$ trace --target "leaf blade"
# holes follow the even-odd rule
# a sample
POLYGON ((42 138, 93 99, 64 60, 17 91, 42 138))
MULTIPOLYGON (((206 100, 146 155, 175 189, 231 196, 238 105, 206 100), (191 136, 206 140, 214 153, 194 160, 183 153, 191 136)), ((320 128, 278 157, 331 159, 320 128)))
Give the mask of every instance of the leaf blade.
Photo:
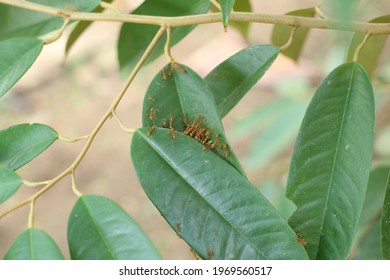
POLYGON ((4 95, 24 74, 30 67, 34 62, 39 55, 43 47, 43 41, 38 39, 32 38, 15 38, 13 39, 5 40, 0 42, 0 97, 4 95))
POLYGON ((135 259, 161 259, 160 255, 146 236, 132 218, 118 205, 114 202, 104 197, 96 195, 82 195, 77 201, 72 210, 68 225, 68 243, 72 259, 82 260, 135 259))
MULTIPOLYGON (((369 76, 372 76, 379 62, 380 56, 385 46, 388 35, 371 35, 366 42, 361 50, 357 61, 365 68, 369 76)), ((359 44, 363 41, 365 35, 356 33, 352 39, 350 45, 348 52, 347 60, 352 62, 355 51, 359 44)), ((385 15, 387 16, 382 16, 369 21, 369 23, 390 23, 390 15, 385 15)))
MULTIPOLYGON (((122 25, 118 41, 118 58, 121 70, 127 72, 134 67, 160 27, 156 26, 146 25, 127 23, 122 25)), ((199 14, 207 12, 210 6, 210 2, 207 0, 193 0, 181 1, 159 0, 150 0, 145 2, 134 11, 133 14, 162 16, 181 16, 195 14, 199 14)), ((171 46, 173 46, 181 40, 195 28, 195 26, 185 26, 172 29, 171 36, 171 46)), ((157 58, 163 53, 166 39, 166 34, 156 46, 147 61, 150 62, 157 58)))
POLYGON ((229 22, 230 14, 235 3, 235 0, 221 0, 220 2, 222 14, 222 18, 223 26, 226 28, 229 22))
POLYGON ((272 45, 257 45, 242 50, 227 59, 212 70, 204 79, 213 94, 219 115, 222 119, 228 113, 249 90, 266 72, 275 60, 279 53, 280 49, 272 45))
MULTIPOLYGON (((3 4, 0 4, 0 26, 2 27, 0 30, 0 40, 2 40, 17 37, 36 37, 60 28, 64 20, 59 17, 36 12, 3 4)), ((35 0, 31 2, 59 8, 65 10, 75 10, 84 12, 93 10, 99 4, 99 0, 69 0, 65 1, 59 0, 35 0)))
POLYGON ((355 63, 346 63, 332 71, 317 90, 306 112, 295 146, 290 168, 287 191, 287 197, 297 205, 298 209, 289 219, 289 223, 295 230, 300 232, 307 242, 307 250, 310 258, 329 259, 342 259, 347 257, 356 229, 363 203, 372 157, 374 128, 375 122, 373 91, 366 73, 362 67, 355 63))
POLYGON ((64 258, 62 254, 54 240, 44 231, 36 228, 29 228, 17 237, 6 254, 4 258, 6 260, 63 260, 64 258))
POLYGON ((198 255, 205 259, 301 259, 308 258, 303 248, 296 240, 296 236, 286 223, 263 196, 234 168, 214 153, 210 151, 203 151, 203 145, 186 135, 177 132, 177 137, 173 144, 167 129, 159 128, 151 135, 147 137, 147 128, 141 128, 135 133, 131 145, 131 156, 140 182, 146 193, 170 225, 194 250, 198 255), (149 176, 151 171, 157 176, 149 176))
MULTIPOLYGON (((289 57, 295 61, 297 61, 303 48, 307 36, 310 29, 305 27, 300 27, 295 33, 292 44, 284 51, 281 52, 288 57, 289 57)), ((282 46, 287 43, 291 33, 291 29, 289 26, 275 25, 272 32, 272 43, 278 46, 282 46)), ((314 17, 315 13, 315 8, 309 8, 307 9, 302 9, 293 11, 286 14, 286 15, 308 17, 314 17)))
POLYGON ((49 126, 36 123, 31 124, 19 124, 0 131, 0 166, 15 170, 28 163, 48 148, 58 137, 57 132, 49 126))
POLYGON ((390 173, 389 173, 386 191, 383 207, 383 210, 381 222, 381 249, 384 259, 390 259, 390 173))
POLYGON ((23 182, 21 178, 14 172, 6 168, 0 167, 0 204, 7 200, 9 198, 18 190, 22 183, 23 182))

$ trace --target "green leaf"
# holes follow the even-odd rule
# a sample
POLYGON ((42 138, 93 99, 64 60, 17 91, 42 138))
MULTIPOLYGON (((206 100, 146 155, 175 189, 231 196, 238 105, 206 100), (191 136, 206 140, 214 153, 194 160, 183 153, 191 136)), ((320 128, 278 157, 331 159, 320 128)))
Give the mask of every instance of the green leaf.
MULTIPOLYGON (((124 23, 120 32, 118 44, 118 58, 121 70, 124 70, 125 73, 132 69, 139 60, 146 49, 159 29, 158 26, 128 23, 124 23)), ((206 13, 210 6, 210 0, 190 0, 182 1, 160 0, 147 0, 133 12, 133 14, 157 16, 182 16, 196 14, 206 13)), ((171 46, 176 44, 195 28, 195 25, 173 28, 171 36, 171 46)), ((158 57, 163 53, 166 40, 166 36, 164 36, 157 45, 147 61, 150 62, 158 57)))
POLYGON ((389 173, 386 192, 384 201, 383 206, 383 210, 381 224, 381 244, 382 252, 384 259, 390 259, 390 173, 389 173))
POLYGON ((14 172, 13 171, 6 168, 0 167, 0 204, 7 200, 9 198, 18 190, 22 183, 23 182, 21 178, 14 172))
MULTIPOLYGON (((230 25, 231 26, 237 29, 245 38, 246 39, 248 39, 249 35, 249 31, 250 23, 248 22, 238 22, 234 21, 236 22, 231 22, 230 25)), ((252 12, 252 8, 249 0, 238 0, 240 1, 235 1, 233 8, 234 8, 234 11, 247 12, 252 12)))
POLYGON ((0 97, 4 95, 24 74, 30 67, 34 62, 39 55, 42 49, 43 45, 43 41, 38 39, 32 38, 17 38, 13 39, 5 40, 0 42, 0 97))
POLYGON ((227 27, 229 20, 230 14, 235 3, 235 0, 220 0, 221 9, 222 13, 222 20, 224 27, 227 27))
POLYGON ((15 170, 28 163, 48 148, 58 137, 57 132, 50 127, 46 125, 34 123, 35 124, 19 124, 0 131, 0 166, 13 170, 15 170))
POLYGON ((198 121, 210 134, 207 142, 211 146, 211 140, 217 144, 212 149, 218 154, 234 166, 243 174, 245 174, 240 164, 226 138, 222 123, 217 111, 215 102, 212 94, 206 83, 199 75, 189 68, 183 65, 176 64, 174 65, 168 65, 160 72, 155 77, 149 87, 145 96, 143 111, 143 127, 169 127, 169 119, 173 120, 172 127, 175 131, 184 132, 186 127, 185 122, 186 118, 191 123, 198 121))
POLYGON ((158 128, 148 137, 148 128, 137 129, 133 137, 131 145, 131 155, 138 178, 147 195, 162 214, 169 224, 193 249, 203 259, 304 259, 308 258, 304 249, 296 240, 295 234, 272 206, 250 182, 233 167, 220 157, 211 151, 204 149, 203 145, 187 135, 177 132, 176 138, 173 142, 168 129, 158 128))
POLYGON ((355 243, 352 248, 350 256, 354 259, 383 259, 380 244, 380 221, 386 188, 386 184, 389 172, 389 167, 385 166, 381 166, 371 171, 368 184, 362 211, 359 221, 357 234, 356 235, 355 243))
MULTIPOLYGON (((77 24, 70 34, 66 45, 65 54, 68 54, 71 48, 78 39, 93 22, 91 21, 82 21, 78 23, 77 24)), ((98 6, 93 10, 91 11, 94 13, 100 13, 104 11, 104 8, 100 6, 98 6)), ((113 1, 111 0, 102 0, 107 3, 111 3, 113 1)))
MULTIPOLYGON (((302 50, 310 28, 301 27, 296 30, 293 40, 293 42, 288 49, 281 52, 288 57, 289 57, 295 61, 297 61, 302 50)), ((272 32, 272 43, 278 46, 282 46, 288 42, 291 32, 291 27, 284 25, 275 25, 272 32)), ((315 13, 315 8, 309 8, 307 9, 303 9, 297 10, 287 13, 287 15, 305 17, 314 17, 315 13)))
POLYGON ((266 72, 279 54, 279 48, 272 45, 257 45, 242 50, 229 58, 220 64, 215 68, 206 76, 205 81, 212 92, 216 103, 219 116, 223 118, 257 82, 266 72))
POLYGON ((63 260, 64 258, 57 245, 53 239, 44 231, 36 228, 29 228, 17 237, 6 254, 4 258, 6 260, 63 260))
POLYGON ((358 63, 347 63, 338 67, 330 73, 317 90, 306 112, 295 146, 289 173, 287 192, 287 197, 299 207, 288 221, 295 231, 300 232, 307 243, 306 249, 311 259, 346 259, 352 243, 361 211, 368 180, 373 150, 375 115, 373 92, 367 73, 358 63))
POLYGON ((367 230, 359 245, 359 250, 354 258, 354 259, 361 260, 382 260, 383 258, 381 250, 381 243, 380 241, 381 237, 380 224, 380 220, 378 220, 373 223, 367 230))
MULTIPOLYGON (((375 70, 378 64, 380 56, 384 48, 388 35, 376 35, 372 34, 366 42, 361 50, 358 58, 358 62, 364 67, 367 72, 370 77, 375 70)), ((356 49, 363 40, 365 36, 364 34, 356 33, 352 39, 349 49, 347 58, 350 62, 352 60, 356 49)), ((369 23, 390 23, 390 15, 385 15, 387 16, 382 16, 369 21, 369 23)))
MULTIPOLYGON (((22 36, 35 37, 60 28, 64 20, 58 16, 54 16, 32 11, 3 4, 0 4, 0 40, 16 37, 24 37, 22 36)), ((83 12, 93 10, 101 2, 98 0, 65 0, 67 1, 59 0, 32 0, 31 2, 59 8, 65 10, 75 10, 83 12)))
POLYGON ((301 122, 307 106, 307 102, 299 102, 290 100, 290 102, 284 103, 287 105, 279 116, 275 120, 271 120, 271 124, 261 133, 252 137, 253 141, 249 145, 249 149, 246 156, 243 160, 248 169, 253 170, 265 167, 270 161, 282 151, 282 149, 289 145, 297 134, 301 122))
POLYGON ((99 260, 142 259, 160 259, 161 257, 150 241, 133 219, 118 205, 114 202, 104 197, 96 195, 84 195, 79 197, 72 210, 68 224, 68 233, 67 233, 69 248, 72 259, 81 260, 99 260))

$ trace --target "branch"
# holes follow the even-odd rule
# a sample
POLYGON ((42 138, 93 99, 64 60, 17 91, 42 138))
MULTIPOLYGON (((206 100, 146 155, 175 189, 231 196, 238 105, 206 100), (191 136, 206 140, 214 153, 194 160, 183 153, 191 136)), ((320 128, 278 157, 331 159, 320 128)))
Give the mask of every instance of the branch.
MULTIPOLYGON (((36 199, 38 198, 50 189, 66 176, 70 174, 72 177, 72 187, 75 191, 74 184, 74 171, 80 163, 88 151, 90 147, 96 136, 104 124, 110 117, 112 113, 117 107, 131 83, 146 60, 165 32, 167 27, 162 26, 155 36, 152 41, 149 45, 135 67, 116 98, 108 110, 90 134, 85 145, 78 156, 75 160, 69 167, 56 177, 49 181, 47 185, 30 197, 24 200, 18 204, 0 214, 0 219, 6 215, 23 206, 29 204, 33 205, 36 199)), ((32 218, 30 214, 30 222, 32 218)), ((77 191, 74 193, 79 194, 77 191)), ((29 212, 32 213, 33 211, 29 212)))
MULTIPOLYGON (((31 10, 64 18, 71 20, 88 21, 98 21, 121 22, 155 25, 161 26, 166 25, 173 27, 221 22, 221 13, 214 13, 175 17, 168 17, 126 14, 122 14, 90 13, 73 11, 51 7, 22 0, 0 0, 0 3, 4 3, 13 6, 31 10)), ((292 25, 290 26, 349 31, 368 34, 390 34, 390 23, 377 23, 347 22, 343 21, 318 18, 312 18, 287 15, 275 15, 233 11, 230 16, 230 21, 245 22, 251 22, 273 24, 292 25)))

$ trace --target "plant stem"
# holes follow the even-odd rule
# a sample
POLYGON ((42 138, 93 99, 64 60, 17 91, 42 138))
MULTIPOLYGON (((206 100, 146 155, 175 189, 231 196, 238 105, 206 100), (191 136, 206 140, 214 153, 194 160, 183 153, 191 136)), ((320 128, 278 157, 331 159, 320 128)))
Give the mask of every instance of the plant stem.
POLYGON ((69 167, 56 177, 53 179, 43 188, 30 197, 9 209, 1 213, 0 214, 0 219, 6 215, 21 207, 31 203, 35 203, 35 200, 42 195, 66 176, 74 173, 74 171, 80 163, 88 151, 94 139, 100 130, 103 125, 110 117, 120 102, 131 83, 146 60, 165 32, 166 30, 166 26, 162 26, 157 33, 140 59, 122 88, 120 92, 110 107, 102 118, 90 134, 85 145, 78 156, 75 160, 69 167))
MULTIPOLYGON (((128 14, 91 13, 85 12, 79 12, 56 8, 21 0, 0 0, 0 3, 4 3, 13 6, 31 10, 64 18, 71 20, 91 21, 129 22, 132 23, 156 25, 162 26, 167 25, 172 27, 221 22, 221 13, 213 13, 196 15, 173 17, 152 16, 128 14)), ((376 23, 348 22, 336 20, 303 17, 287 15, 276 15, 245 12, 235 12, 233 11, 230 16, 230 21, 247 22, 288 25, 300 27, 341 30, 368 34, 390 34, 390 23, 376 23)))

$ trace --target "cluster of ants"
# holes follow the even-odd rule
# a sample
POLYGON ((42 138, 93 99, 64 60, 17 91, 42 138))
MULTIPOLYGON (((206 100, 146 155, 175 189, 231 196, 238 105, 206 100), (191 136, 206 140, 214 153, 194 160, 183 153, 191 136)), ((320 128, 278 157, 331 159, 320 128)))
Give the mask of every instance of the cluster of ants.
MULTIPOLYGON (((218 154, 228 157, 229 155, 229 149, 227 144, 221 142, 220 139, 219 134, 213 135, 212 130, 208 128, 203 120, 203 116, 197 116, 195 120, 189 121, 186 115, 184 113, 183 120, 185 127, 183 133, 191 137, 199 142, 204 145, 205 149, 209 149, 217 151, 218 154)), ((169 129, 172 139, 176 139, 175 130, 173 126, 174 118, 175 117, 171 116, 168 119, 168 123, 163 121, 162 127, 169 129)), ((156 108, 149 108, 149 120, 155 121, 156 108)), ((149 137, 156 128, 155 124, 149 128, 147 134, 149 137)), ((154 98, 149 97, 150 101, 154 98)))

